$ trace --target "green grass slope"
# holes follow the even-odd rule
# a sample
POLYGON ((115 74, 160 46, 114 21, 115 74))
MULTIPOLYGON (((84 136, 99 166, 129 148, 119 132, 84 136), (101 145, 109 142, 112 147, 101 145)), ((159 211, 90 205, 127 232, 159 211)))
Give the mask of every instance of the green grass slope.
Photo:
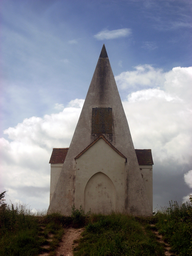
POLYGON ((89 256, 142 255, 165 255, 165 250, 162 243, 159 243, 151 227, 151 223, 155 224, 155 228, 159 233, 163 235, 163 239, 170 244, 173 255, 192 255, 192 203, 186 203, 180 206, 176 202, 170 203, 170 207, 166 210, 157 212, 155 216, 148 218, 137 218, 126 215, 113 213, 107 216, 92 214, 84 214, 83 210, 73 208, 71 216, 67 217, 56 214, 40 216, 34 216, 27 210, 22 207, 7 206, 3 201, 4 197, 4 192, 0 194, 0 256, 34 256, 47 251, 51 256, 55 255, 55 250, 58 246, 64 233, 66 228, 71 227, 79 228, 80 227, 85 227, 82 237, 78 242, 78 246, 74 250, 74 256, 89 256))

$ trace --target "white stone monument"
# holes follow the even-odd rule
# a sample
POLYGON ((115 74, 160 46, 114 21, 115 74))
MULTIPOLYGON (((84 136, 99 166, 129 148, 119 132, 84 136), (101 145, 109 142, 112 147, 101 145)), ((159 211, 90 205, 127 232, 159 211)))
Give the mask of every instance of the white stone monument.
POLYGON ((126 213, 137 216, 147 216, 152 215, 153 202, 153 192, 152 169, 153 162, 152 157, 151 150, 135 150, 133 144, 129 128, 118 91, 106 50, 104 44, 102 49, 78 122, 69 148, 53 149, 50 161, 51 170, 50 205, 47 213, 53 213, 57 212, 66 215, 70 215, 73 206, 78 209, 82 207, 85 212, 108 214, 112 212, 126 213))

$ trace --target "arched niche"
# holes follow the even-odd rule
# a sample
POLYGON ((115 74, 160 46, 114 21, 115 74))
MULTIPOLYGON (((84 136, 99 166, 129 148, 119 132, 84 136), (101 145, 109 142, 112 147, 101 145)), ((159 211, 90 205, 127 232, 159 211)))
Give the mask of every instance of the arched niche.
POLYGON ((114 185, 110 178, 102 172, 98 172, 91 177, 87 183, 84 193, 84 200, 85 212, 87 212, 91 210, 91 212, 97 213, 108 214, 115 210, 116 198, 116 193, 114 185))

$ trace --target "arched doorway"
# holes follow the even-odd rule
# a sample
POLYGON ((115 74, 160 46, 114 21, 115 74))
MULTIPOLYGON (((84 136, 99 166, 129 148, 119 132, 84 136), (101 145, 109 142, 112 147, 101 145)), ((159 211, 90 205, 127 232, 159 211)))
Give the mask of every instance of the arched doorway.
POLYGON ((84 197, 85 212, 88 212, 90 209, 92 213, 97 213, 108 214, 115 210, 116 195, 115 188, 110 178, 106 175, 100 172, 98 172, 90 178, 85 188, 84 197))

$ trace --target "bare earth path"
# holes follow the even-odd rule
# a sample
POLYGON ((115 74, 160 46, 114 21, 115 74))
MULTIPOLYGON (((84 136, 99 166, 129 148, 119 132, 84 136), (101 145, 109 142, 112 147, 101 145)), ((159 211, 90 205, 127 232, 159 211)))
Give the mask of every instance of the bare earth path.
MULTIPOLYGON (((161 236, 157 230, 152 230, 152 231, 155 235, 157 239, 159 242, 159 243, 163 244, 165 251, 165 256, 173 256, 176 255, 170 252, 171 248, 169 244, 165 242, 162 235, 161 236)), ((151 224, 151 227, 155 227, 155 225, 153 224, 151 224)))
POLYGON ((84 230, 84 228, 78 229, 70 228, 66 230, 65 229, 65 233, 60 244, 60 245, 56 251, 56 256, 73 256, 73 252, 74 244, 73 245, 74 240, 76 240, 80 238, 81 234, 84 230))

